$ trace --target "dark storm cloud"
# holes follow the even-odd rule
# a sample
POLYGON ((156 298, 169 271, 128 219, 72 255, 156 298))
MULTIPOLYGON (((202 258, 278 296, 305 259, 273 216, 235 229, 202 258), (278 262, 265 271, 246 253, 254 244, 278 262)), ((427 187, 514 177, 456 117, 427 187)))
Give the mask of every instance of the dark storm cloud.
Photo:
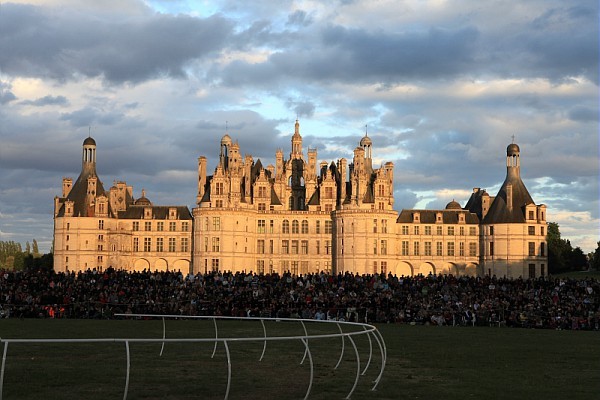
POLYGON ((38 107, 50 105, 54 105, 65 106, 69 105, 68 99, 64 96, 54 96, 49 95, 42 97, 35 100, 26 100, 21 102, 20 104, 25 105, 38 106, 38 107))
POLYGON ((219 50, 232 31, 232 24, 221 16, 213 16, 205 19, 195 18, 183 15, 148 14, 132 18, 119 18, 117 14, 103 18, 64 10, 7 3, 2 6, 0 29, 0 68, 4 73, 32 77, 47 77, 60 80, 68 80, 80 75, 91 77, 102 77, 111 83, 138 82, 160 76, 180 77, 185 75, 184 66, 192 60, 199 59, 219 50))

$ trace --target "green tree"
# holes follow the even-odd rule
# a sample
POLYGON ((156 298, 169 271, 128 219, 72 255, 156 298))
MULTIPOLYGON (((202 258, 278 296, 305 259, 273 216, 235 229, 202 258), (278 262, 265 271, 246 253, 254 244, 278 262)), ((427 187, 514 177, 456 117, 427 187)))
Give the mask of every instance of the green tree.
POLYGON ((38 257, 40 256, 38 244, 36 240, 37 239, 33 239, 32 248, 33 255, 34 257, 38 257))
POLYGON ((590 253, 591 267, 592 269, 596 270, 600 270, 600 241, 598 242, 597 243, 597 247, 594 252, 590 253))
POLYGON ((31 247, 29 241, 26 242, 25 253, 27 254, 31 254, 31 247))

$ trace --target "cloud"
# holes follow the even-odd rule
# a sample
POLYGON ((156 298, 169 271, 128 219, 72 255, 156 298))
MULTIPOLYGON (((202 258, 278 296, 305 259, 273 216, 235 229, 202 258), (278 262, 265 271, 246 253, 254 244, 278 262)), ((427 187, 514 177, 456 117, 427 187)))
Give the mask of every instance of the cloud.
POLYGON ((11 91, 11 86, 8 84, 1 81, 0 82, 0 104, 4 104, 8 103, 17 99, 17 98, 11 91))
POLYGON ((232 23, 220 16, 212 16, 204 19, 181 15, 169 15, 150 13, 142 13, 133 17, 129 15, 122 17, 115 13, 90 15, 67 9, 14 4, 8 3, 2 7, 0 30, 0 68, 4 73, 31 77, 50 78, 62 81, 76 79, 81 76, 90 77, 102 77, 109 83, 117 84, 127 82, 137 83, 162 76, 181 78, 185 76, 185 67, 190 61, 204 58, 213 53, 218 52, 225 41, 232 33, 232 23))
POLYGON ((54 105, 65 106, 69 104, 68 99, 64 96, 56 96, 46 95, 46 96, 39 98, 35 100, 25 100, 20 103, 23 105, 29 105, 38 107, 50 105, 54 105))

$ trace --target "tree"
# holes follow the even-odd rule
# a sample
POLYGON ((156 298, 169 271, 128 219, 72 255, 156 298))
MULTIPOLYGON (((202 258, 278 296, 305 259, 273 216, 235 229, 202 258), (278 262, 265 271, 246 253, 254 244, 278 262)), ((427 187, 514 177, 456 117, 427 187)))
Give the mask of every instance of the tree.
POLYGON ((29 241, 26 242, 26 246, 25 249, 26 247, 25 253, 30 254, 31 254, 31 247, 29 241))
POLYGON ((595 251, 591 253, 590 252, 591 268, 595 270, 600 270, 600 241, 598 242, 597 243, 597 247, 595 251))
POLYGON ((33 239, 32 250, 34 258, 35 257, 39 257, 40 255, 37 241, 35 240, 37 239, 33 239))
POLYGON ((548 267, 550 273, 557 273, 568 269, 568 258, 571 251, 571 247, 570 242, 561 238, 561 236, 558 223, 553 222, 549 222, 547 230, 548 258, 548 267))
POLYGON ((588 258, 580 247, 576 247, 576 248, 572 250, 569 256, 569 265, 571 269, 580 270, 587 270, 588 266, 588 258))

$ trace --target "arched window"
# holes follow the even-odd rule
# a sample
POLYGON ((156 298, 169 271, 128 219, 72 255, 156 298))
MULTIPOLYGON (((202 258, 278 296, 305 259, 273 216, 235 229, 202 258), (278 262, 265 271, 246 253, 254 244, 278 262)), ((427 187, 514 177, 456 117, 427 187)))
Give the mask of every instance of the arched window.
POLYGON ((302 231, 301 229, 302 234, 308 234, 308 222, 307 220, 303 220, 302 223, 302 231))
POLYGON ((292 223, 292 234, 298 234, 299 232, 299 222, 297 220, 293 220, 292 223))
POLYGON ((289 235, 289 222, 288 220, 284 220, 282 224, 282 233, 288 233, 289 235))

